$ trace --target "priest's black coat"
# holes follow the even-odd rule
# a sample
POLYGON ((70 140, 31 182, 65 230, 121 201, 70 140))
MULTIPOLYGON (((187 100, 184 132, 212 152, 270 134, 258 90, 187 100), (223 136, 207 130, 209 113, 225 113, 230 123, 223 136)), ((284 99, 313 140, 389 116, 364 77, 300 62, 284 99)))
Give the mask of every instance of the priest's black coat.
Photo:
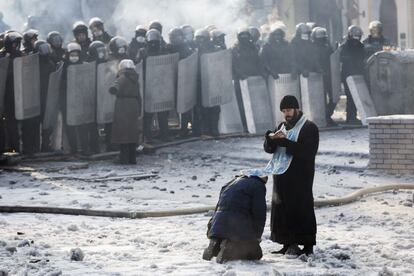
MULTIPOLYGON (((271 239, 275 242, 287 245, 293 244, 306 245, 315 245, 317 228, 314 210, 314 202, 312 190, 315 170, 315 157, 318 149, 319 141, 319 132, 317 127, 312 121, 306 121, 299 134, 298 141, 294 142, 287 139, 270 140, 269 136, 270 130, 266 134, 266 139, 264 143, 264 150, 268 153, 274 153, 278 147, 286 147, 287 153, 292 154, 293 159, 287 171, 283 175, 273 175, 274 183, 272 201, 271 224, 271 239)), ((283 125, 281 124, 278 129, 283 125)))

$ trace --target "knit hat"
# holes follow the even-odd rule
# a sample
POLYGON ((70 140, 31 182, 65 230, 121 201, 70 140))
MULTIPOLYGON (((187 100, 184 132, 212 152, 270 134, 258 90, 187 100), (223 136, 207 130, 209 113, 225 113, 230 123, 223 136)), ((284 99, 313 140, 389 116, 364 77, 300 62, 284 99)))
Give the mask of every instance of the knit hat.
POLYGON ((299 104, 295 96, 291 95, 286 95, 282 100, 280 104, 280 110, 293 108, 294 109, 299 109, 299 104))

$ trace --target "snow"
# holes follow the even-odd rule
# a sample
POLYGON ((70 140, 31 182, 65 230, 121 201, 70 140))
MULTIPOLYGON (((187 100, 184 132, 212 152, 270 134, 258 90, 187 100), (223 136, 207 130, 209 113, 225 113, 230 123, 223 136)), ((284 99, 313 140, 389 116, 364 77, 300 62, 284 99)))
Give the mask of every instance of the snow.
MULTIPOLYGON (((202 260, 201 255, 208 242, 205 234, 209 214, 135 220, 38 214, 0 214, 0 276, 2 270, 12 275, 255 275, 414 275, 414 226, 413 191, 400 191, 372 195, 352 204, 316 210, 318 226, 317 244, 313 258, 289 259, 269 253, 281 247, 270 241, 269 213, 262 244, 264 258, 257 262, 232 262, 222 265, 202 260), (71 251, 79 248, 84 255, 83 261, 71 261, 71 251)), ((25 163, 25 167, 34 168, 33 172, 0 172, 0 205, 18 205, 51 206, 115 210, 148 211, 198 207, 215 204, 220 188, 242 169, 264 166, 271 156, 262 151, 263 138, 234 138, 224 140, 200 141, 162 149, 153 154, 139 156, 137 166, 119 166, 110 161, 90 162, 85 169, 65 169, 71 162, 25 163), (85 182, 78 179, 113 177, 126 176, 122 181, 85 182), (130 174, 146 174, 155 172, 159 175, 155 178, 134 181, 130 174)), ((368 129, 322 132, 314 186, 315 199, 342 196, 360 188, 393 183, 411 183, 412 176, 387 175, 365 170, 368 163, 368 129)), ((267 201, 271 202, 271 180, 268 187, 267 201)))

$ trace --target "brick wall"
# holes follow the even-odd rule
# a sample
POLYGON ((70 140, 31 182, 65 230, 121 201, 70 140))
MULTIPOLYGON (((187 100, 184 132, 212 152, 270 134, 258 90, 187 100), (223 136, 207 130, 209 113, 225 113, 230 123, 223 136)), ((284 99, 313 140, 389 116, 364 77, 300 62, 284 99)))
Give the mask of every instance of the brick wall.
POLYGON ((390 173, 401 174, 414 174, 414 115, 392 115, 388 116, 372 117, 367 119, 369 126, 370 157, 369 168, 371 169, 382 170, 390 173))

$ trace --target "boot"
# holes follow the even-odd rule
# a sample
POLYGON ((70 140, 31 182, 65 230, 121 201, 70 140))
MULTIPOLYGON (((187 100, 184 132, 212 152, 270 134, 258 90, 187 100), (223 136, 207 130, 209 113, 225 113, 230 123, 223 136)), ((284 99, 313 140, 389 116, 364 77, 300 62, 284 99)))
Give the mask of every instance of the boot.
POLYGON ((216 260, 216 262, 222 264, 228 261, 232 260, 232 255, 231 257, 232 250, 230 242, 227 240, 223 240, 220 244, 220 250, 217 255, 216 260))
POLYGON ((289 247, 289 245, 283 245, 283 248, 277 251, 273 251, 270 253, 275 254, 280 254, 284 255, 288 249, 289 247))
POLYGON ((213 257, 217 256, 220 250, 220 242, 218 239, 212 238, 210 241, 209 246, 204 250, 202 258, 205 260, 210 261, 213 257))
POLYGON ((292 246, 291 244, 285 253, 285 255, 292 257, 296 257, 300 255, 301 255, 302 251, 301 250, 298 246, 297 244, 293 244, 292 246))
POLYGON ((313 254, 313 245, 305 245, 302 251, 302 254, 306 254, 304 255, 308 256, 310 255, 313 254))

